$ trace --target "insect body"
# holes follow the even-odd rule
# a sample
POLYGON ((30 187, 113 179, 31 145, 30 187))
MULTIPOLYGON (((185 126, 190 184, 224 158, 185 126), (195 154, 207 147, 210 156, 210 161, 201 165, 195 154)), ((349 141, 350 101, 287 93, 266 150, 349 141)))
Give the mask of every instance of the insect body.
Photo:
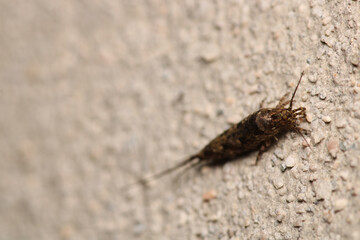
POLYGON ((259 153, 256 160, 257 162, 264 151, 265 152, 274 140, 278 140, 276 137, 289 131, 294 131, 300 134, 306 141, 301 132, 306 130, 299 127, 298 120, 303 120, 306 116, 306 109, 302 107, 295 109, 292 108, 293 100, 304 73, 303 71, 290 100, 287 100, 288 94, 285 94, 280 100, 278 104, 275 108, 263 108, 251 114, 237 124, 234 125, 211 141, 200 151, 196 154, 181 162, 175 166, 152 176, 148 179, 139 180, 138 183, 145 183, 150 180, 158 178, 185 166, 193 167, 197 165, 218 165, 237 158, 246 153, 259 149, 259 153))

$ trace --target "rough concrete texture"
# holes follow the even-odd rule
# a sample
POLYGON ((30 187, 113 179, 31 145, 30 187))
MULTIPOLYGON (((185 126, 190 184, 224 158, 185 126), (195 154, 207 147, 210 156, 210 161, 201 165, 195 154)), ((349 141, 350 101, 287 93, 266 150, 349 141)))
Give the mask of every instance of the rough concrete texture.
POLYGON ((205 1, 185 0, 86 1, 4 0, 0 2, 0 91, 0 239, 233 239, 360 239, 360 73, 360 2, 349 0, 270 1, 220 0, 205 1), (176 182, 176 173, 152 183, 148 188, 136 187, 124 192, 121 186, 133 182, 138 176, 146 176, 171 166, 198 150, 233 122, 237 122, 258 109, 263 99, 265 106, 274 106, 283 94, 293 90, 302 69, 306 74, 297 94, 295 106, 306 106, 309 120, 301 125, 312 132, 306 137, 311 143, 312 151, 298 134, 288 133, 265 153, 257 166, 253 166, 256 152, 220 167, 189 171, 176 182))

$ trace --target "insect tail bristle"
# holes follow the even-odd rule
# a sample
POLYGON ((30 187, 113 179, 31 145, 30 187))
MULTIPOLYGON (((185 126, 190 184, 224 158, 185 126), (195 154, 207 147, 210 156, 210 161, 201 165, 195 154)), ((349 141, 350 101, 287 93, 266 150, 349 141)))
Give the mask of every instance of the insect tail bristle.
POLYGON ((299 85, 301 81, 304 74, 304 71, 302 71, 302 72, 296 87, 293 93, 292 97, 290 101, 289 109, 292 110, 292 108, 293 100, 299 85))
POLYGON ((189 165, 179 173, 178 173, 174 179, 174 183, 177 183, 183 175, 191 169, 196 168, 194 167, 198 167, 200 168, 205 165, 208 164, 206 161, 197 161, 189 165))
MULTIPOLYGON (((178 169, 189 164, 190 163, 194 161, 192 160, 199 158, 198 154, 196 154, 184 160, 172 167, 166 169, 151 176, 139 179, 136 181, 132 183, 125 185, 120 189, 125 191, 128 190, 137 185, 141 185, 145 187, 149 185, 150 182, 160 178, 168 174, 169 174, 178 169)), ((191 167, 193 165, 192 163, 191 167)))

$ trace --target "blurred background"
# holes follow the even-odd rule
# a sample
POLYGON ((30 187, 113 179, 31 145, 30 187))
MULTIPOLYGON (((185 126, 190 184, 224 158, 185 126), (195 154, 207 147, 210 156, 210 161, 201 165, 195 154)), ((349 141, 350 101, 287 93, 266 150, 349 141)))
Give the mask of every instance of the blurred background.
POLYGON ((360 239, 360 178, 359 174, 360 86, 359 68, 360 60, 360 2, 351 0, 267 1, 220 0, 208 1, 125 0, 83 1, 50 1, 0 0, 0 178, 0 239, 278 239, 360 239), (252 166, 255 154, 221 167, 188 172, 177 184, 172 183, 173 175, 160 180, 147 188, 138 187, 124 192, 122 187, 142 176, 146 176, 171 166, 194 153, 229 126, 257 110, 263 99, 266 107, 273 107, 284 93, 293 90, 302 70, 306 72, 296 97, 296 105, 306 106, 309 116, 304 126, 313 133, 306 138, 311 141, 313 152, 306 148, 301 137, 290 133, 267 152, 258 166, 252 166))

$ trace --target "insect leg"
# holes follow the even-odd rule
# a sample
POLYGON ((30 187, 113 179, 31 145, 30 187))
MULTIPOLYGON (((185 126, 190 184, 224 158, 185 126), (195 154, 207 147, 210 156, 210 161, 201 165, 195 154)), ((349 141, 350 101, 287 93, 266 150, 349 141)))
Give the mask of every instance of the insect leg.
POLYGON ((267 97, 263 98, 259 105, 259 107, 260 109, 264 107, 264 103, 265 103, 266 98, 267 97))
POLYGON ((300 116, 300 118, 306 118, 306 109, 305 107, 301 107, 299 108, 298 108, 294 110, 293 111, 294 115, 295 113, 295 117, 298 116, 300 116))
POLYGON ((256 166, 258 162, 263 154, 263 153, 267 151, 271 145, 272 141, 272 139, 271 139, 264 141, 260 147, 259 151, 256 158, 255 164, 256 166))
POLYGON ((310 130, 299 127, 295 127, 297 128, 295 129, 301 133, 309 134, 310 132, 310 130))

